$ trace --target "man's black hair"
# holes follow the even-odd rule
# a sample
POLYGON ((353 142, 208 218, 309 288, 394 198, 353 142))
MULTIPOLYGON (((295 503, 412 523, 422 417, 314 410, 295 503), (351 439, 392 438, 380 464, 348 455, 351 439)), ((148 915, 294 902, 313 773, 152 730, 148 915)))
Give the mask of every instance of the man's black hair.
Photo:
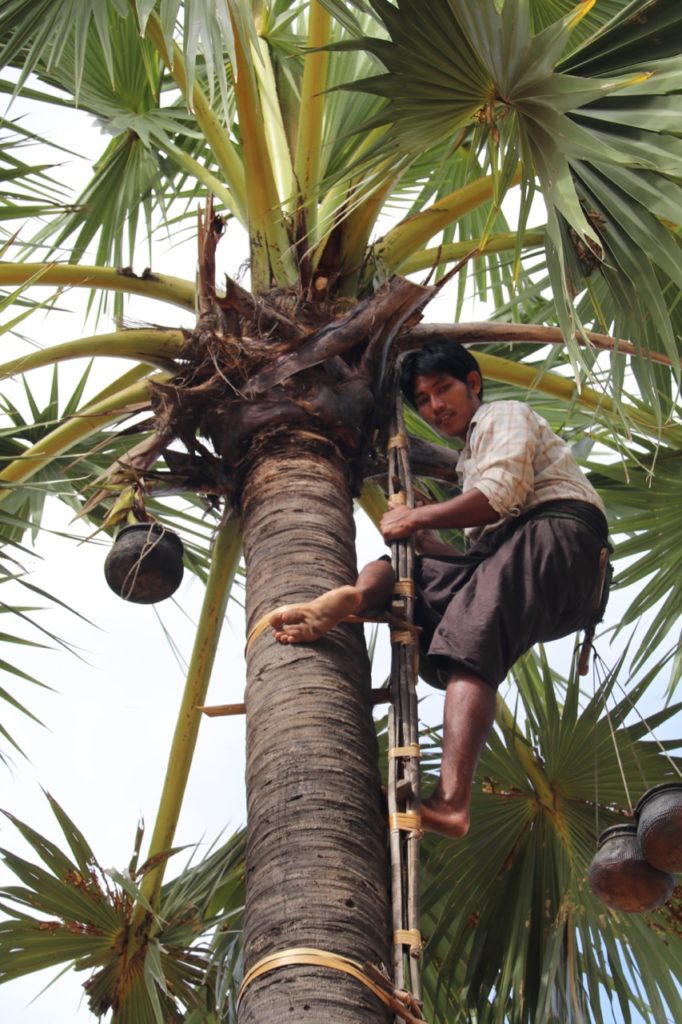
MULTIPOLYGON (((416 378, 421 375, 446 374, 466 383, 468 375, 472 370, 481 373, 479 365, 474 356, 461 344, 444 339, 440 339, 428 343, 420 349, 408 353, 403 360, 400 375, 400 387, 403 393, 413 403, 416 378)), ((481 387, 478 397, 483 398, 483 383, 481 374, 481 387)))

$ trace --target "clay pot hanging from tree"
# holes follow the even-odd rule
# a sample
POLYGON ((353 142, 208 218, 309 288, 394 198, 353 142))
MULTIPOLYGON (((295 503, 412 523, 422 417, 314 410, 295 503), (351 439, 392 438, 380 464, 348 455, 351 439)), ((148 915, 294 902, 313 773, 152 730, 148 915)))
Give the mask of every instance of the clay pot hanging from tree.
POLYGON ((658 869, 672 873, 682 872, 682 782, 660 784, 647 791, 636 806, 637 832, 643 854, 648 862, 658 869))
POLYGON ((637 825, 623 824, 610 827, 599 836, 597 852, 591 863, 588 875, 590 887, 600 900, 613 909, 628 912, 644 912, 656 909, 670 898, 674 887, 674 877, 654 867, 645 859, 637 838, 637 825))
POLYGON ((183 546, 178 535, 159 524, 146 522, 129 525, 120 530, 105 562, 104 570, 107 583, 116 594, 125 600, 145 604, 155 603, 170 597, 177 589, 183 577, 183 546))

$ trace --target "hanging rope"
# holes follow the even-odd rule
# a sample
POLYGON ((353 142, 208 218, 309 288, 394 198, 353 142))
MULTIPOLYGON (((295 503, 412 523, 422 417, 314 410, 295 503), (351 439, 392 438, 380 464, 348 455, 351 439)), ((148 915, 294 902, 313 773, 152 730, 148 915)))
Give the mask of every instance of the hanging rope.
MULTIPOLYGON (((388 801, 392 892, 393 948, 393 980, 398 989, 408 989, 417 1002, 422 998, 419 961, 422 945, 420 928, 419 853, 421 830, 419 783, 419 739, 416 688, 419 660, 418 633, 414 626, 414 542, 409 538, 391 544, 392 562, 396 580, 392 603, 392 615, 402 620, 402 626, 391 630, 392 656, 390 691, 391 701, 388 719, 388 801)), ((401 397, 397 394, 394 418, 388 443, 388 493, 393 502, 414 508, 414 497, 409 462, 408 444, 401 397)))
MULTIPOLYGON (((608 706, 608 697, 604 696, 603 705, 628 807, 631 816, 635 811, 636 804, 632 799, 616 734, 608 706)), ((682 772, 656 735, 648 720, 642 714, 630 695, 614 676, 615 686, 619 689, 632 710, 637 716, 675 773, 682 779, 682 772)), ((593 665, 593 700, 596 699, 597 691, 605 691, 608 677, 613 676, 614 671, 595 650, 593 665)), ((650 784, 637 752, 636 743, 631 739, 626 739, 627 733, 623 738, 623 742, 627 742, 644 786, 648 788, 650 784)), ((600 835, 599 818, 599 780, 595 738, 594 760, 595 782, 595 833, 600 835)))
MULTIPOLYGON (((630 695, 616 677, 615 685, 629 704, 631 709, 645 727, 663 756, 668 762, 674 773, 682 779, 682 772, 654 731, 646 717, 642 714, 637 705, 632 699, 630 695)), ((595 652, 595 660, 600 666, 600 682, 603 682, 604 676, 613 673, 603 658, 595 652)), ((633 751, 644 785, 648 787, 649 783, 638 760, 633 745, 633 751)))

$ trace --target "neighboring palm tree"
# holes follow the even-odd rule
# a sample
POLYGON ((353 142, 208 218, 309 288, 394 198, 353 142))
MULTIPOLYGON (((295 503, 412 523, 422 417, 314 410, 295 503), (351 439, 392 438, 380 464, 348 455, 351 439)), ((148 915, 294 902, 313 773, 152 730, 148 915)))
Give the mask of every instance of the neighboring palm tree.
MULTIPOLYGON (((679 222, 682 145, 678 137, 682 12, 673 0, 568 4, 563 0, 361 0, 349 1, 11 0, 0 7, 0 60, 7 71, 2 87, 43 103, 79 105, 112 135, 82 196, 51 216, 45 169, 18 161, 11 135, 0 152, 17 189, 5 205, 43 218, 32 237, 8 237, 0 284, 25 313, 36 303, 30 285, 95 288, 100 295, 142 294, 197 313, 195 331, 153 327, 108 333, 40 349, 1 367, 6 377, 71 358, 120 356, 133 366, 85 405, 79 392, 60 413, 56 396, 28 425, 10 403, 0 496, 3 536, 16 545, 24 526, 39 529, 43 496, 55 491, 99 528, 150 514, 184 533, 188 565, 206 578, 206 595, 157 819, 144 865, 138 866, 140 837, 128 873, 103 873, 83 835, 54 803, 71 855, 17 823, 49 870, 7 855, 23 886, 5 888, 10 918, 0 929, 0 979, 65 961, 95 972, 87 986, 93 1010, 120 1022, 233 1020, 239 976, 239 837, 172 883, 163 883, 220 629, 244 543, 249 631, 273 607, 354 579, 353 498, 376 514, 394 377, 398 353, 424 343, 435 329, 418 321, 451 267, 459 271, 455 322, 468 284, 497 307, 491 323, 438 328, 475 345, 492 397, 522 396, 568 434, 591 466, 628 560, 621 581, 647 580, 622 626, 651 610, 651 624, 633 670, 646 674, 604 717, 614 675, 581 707, 578 679, 561 680, 533 653, 515 669, 525 725, 500 700, 497 732, 480 766, 473 831, 462 844, 424 843, 425 1010, 430 1020, 497 1022, 602 1019, 601 999, 616 999, 651 1020, 680 1017, 679 898, 643 922, 608 912, 584 888, 596 828, 621 816, 631 788, 673 777, 679 766, 625 715, 670 659, 679 575, 677 491, 681 429, 674 416, 680 373, 678 290, 682 281, 679 222), (177 232, 210 196, 198 226, 198 283, 127 269, 142 220, 177 232), (215 281, 215 250, 233 219, 245 225, 250 239, 250 288, 215 281), (199 515, 212 511, 217 534, 210 550, 191 517, 167 496, 182 493, 199 515), (536 192, 544 201, 547 221, 529 228, 536 192), (436 283, 419 285, 405 276, 429 271, 436 283), (381 235, 380 216, 388 208, 394 219, 381 235), (68 244, 69 263, 53 260, 68 244)), ((388 962, 386 865, 368 659, 359 626, 344 625, 313 647, 281 648, 262 633, 247 648, 247 762, 248 825, 243 959, 247 970, 270 953, 303 945, 377 965, 388 962)), ((253 978, 239 1003, 239 1022, 387 1020, 388 1011, 370 990, 339 970, 295 963, 253 978)), ((449 474, 448 453, 413 444, 414 467, 436 498, 449 474)), ((411 416, 414 435, 429 433, 411 416)), ((682 666, 673 660, 672 689, 682 666)))

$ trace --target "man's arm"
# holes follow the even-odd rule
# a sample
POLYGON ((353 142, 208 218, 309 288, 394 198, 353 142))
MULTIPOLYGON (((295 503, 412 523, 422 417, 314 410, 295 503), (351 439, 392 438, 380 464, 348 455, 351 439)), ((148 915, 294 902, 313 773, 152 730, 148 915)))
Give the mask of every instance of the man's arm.
POLYGON ((465 493, 443 502, 411 509, 401 506, 390 509, 382 518, 380 527, 384 540, 388 543, 402 539, 423 530, 430 530, 442 528, 454 528, 463 529, 469 527, 484 526, 498 521, 500 516, 492 507, 483 493, 475 487, 465 493))

